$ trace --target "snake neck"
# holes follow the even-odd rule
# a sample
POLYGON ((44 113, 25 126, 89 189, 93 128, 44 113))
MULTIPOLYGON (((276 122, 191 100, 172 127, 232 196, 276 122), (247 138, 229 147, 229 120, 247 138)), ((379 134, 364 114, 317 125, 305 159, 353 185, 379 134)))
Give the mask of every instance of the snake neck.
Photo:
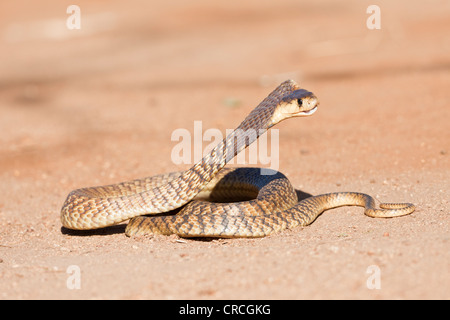
POLYGON ((220 170, 239 153, 250 145, 275 124, 272 120, 276 108, 284 96, 300 88, 292 79, 284 82, 279 86, 254 109, 250 113, 238 127, 223 140, 208 154, 176 180, 190 181, 190 192, 186 196, 186 202, 191 200, 207 183, 211 181, 220 170))

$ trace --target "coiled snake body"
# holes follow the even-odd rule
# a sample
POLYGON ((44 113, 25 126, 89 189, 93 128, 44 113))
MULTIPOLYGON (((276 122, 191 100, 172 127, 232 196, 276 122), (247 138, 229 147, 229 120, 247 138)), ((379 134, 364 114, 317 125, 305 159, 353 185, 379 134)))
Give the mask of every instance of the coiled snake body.
POLYGON ((365 214, 372 217, 391 217, 409 214, 416 208, 411 204, 381 204, 378 209, 373 198, 365 194, 349 192, 334 193, 314 196, 298 202, 296 192, 287 178, 282 173, 265 171, 265 175, 257 168, 222 169, 228 161, 253 142, 270 127, 287 118, 310 115, 316 111, 318 104, 317 98, 312 93, 300 88, 293 80, 287 80, 280 85, 251 112, 239 126, 200 161, 187 171, 171 173, 105 186, 76 189, 69 194, 61 210, 61 220, 64 227, 79 230, 100 228, 116 224, 131 219, 125 231, 128 236, 152 234, 177 234, 183 237, 262 237, 286 228, 308 225, 325 210, 346 205, 365 206, 365 214), (172 214, 159 215, 168 212, 172 214))

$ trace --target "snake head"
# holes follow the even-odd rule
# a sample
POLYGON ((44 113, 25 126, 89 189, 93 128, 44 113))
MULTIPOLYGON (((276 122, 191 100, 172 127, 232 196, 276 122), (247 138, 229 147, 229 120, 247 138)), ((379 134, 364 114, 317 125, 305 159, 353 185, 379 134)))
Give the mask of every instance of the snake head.
POLYGON ((284 97, 280 105, 280 112, 285 114, 289 117, 300 116, 307 116, 311 115, 316 111, 319 104, 317 97, 313 93, 303 89, 299 89, 294 91, 290 94, 284 97))
POLYGON ((293 117, 303 117, 311 115, 317 110, 319 103, 317 97, 313 93, 303 89, 298 89, 289 94, 282 98, 278 105, 272 118, 272 125, 273 125, 285 119, 293 117))

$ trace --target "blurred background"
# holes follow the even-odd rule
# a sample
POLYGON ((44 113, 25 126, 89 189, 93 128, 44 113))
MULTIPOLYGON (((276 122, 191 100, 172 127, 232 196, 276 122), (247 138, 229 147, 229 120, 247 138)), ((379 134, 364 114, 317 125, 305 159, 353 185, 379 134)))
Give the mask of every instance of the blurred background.
MULTIPOLYGON (((450 3, 446 1, 431 1, 424 5, 422 1, 377 1, 380 11, 380 29, 370 30, 368 26, 370 1, 301 1, 295 0, 269 1, 241 1, 236 3, 200 1, 76 1, 44 1, 37 3, 26 1, 1 1, 0 7, 0 125, 3 133, 0 137, 0 161, 7 165, 25 153, 23 161, 28 162, 37 152, 45 156, 49 150, 60 152, 78 147, 89 153, 103 134, 116 135, 127 140, 141 134, 156 139, 163 128, 169 126, 163 139, 168 140, 168 132, 179 126, 187 127, 195 119, 211 120, 210 126, 231 128, 238 123, 221 123, 227 115, 240 118, 274 87, 286 78, 294 79, 317 94, 325 107, 336 108, 336 103, 346 102, 347 108, 355 98, 365 97, 367 89, 377 95, 403 95, 402 103, 409 104, 416 94, 433 95, 450 69, 450 3), (403 86, 392 79, 401 75, 417 75, 422 73, 433 74, 433 85, 426 84, 418 77, 399 90, 395 85, 403 86), (80 8, 80 29, 70 30, 66 25, 73 15, 66 10, 74 3, 80 8), (228 111, 241 105, 245 111, 228 111), (225 105, 225 111, 216 107, 225 105)), ((368 109, 373 109, 372 98, 366 97, 368 109)), ((108 153, 108 144, 101 142, 101 148, 108 153)))
POLYGON ((313 78, 339 76, 365 72, 395 71, 447 67, 449 47, 448 22, 450 4, 445 0, 428 2, 426 6, 420 1, 379 1, 381 22, 379 30, 369 30, 366 23, 370 15, 366 11, 372 1, 300 1, 282 0, 275 5, 272 1, 242 1, 238 3, 212 3, 205 1, 173 1, 169 4, 163 1, 83 1, 43 1, 33 5, 27 1, 1 2, 1 87, 26 81, 46 84, 64 80, 79 81, 86 76, 93 85, 100 77, 107 77, 110 84, 135 85, 139 82, 144 86, 163 88, 185 85, 194 86, 230 82, 236 84, 271 83, 275 75, 286 74, 304 80, 313 78), (69 30, 66 25, 70 15, 66 11, 70 4, 76 4, 81 10, 81 30, 69 30))
MULTIPOLYGON (((64 169, 96 160, 114 180, 114 163, 104 159, 116 159, 125 152, 142 158, 131 164, 129 170, 145 162, 167 163, 171 150, 170 133, 181 126, 190 130, 194 120, 204 120, 205 127, 232 128, 274 87, 290 77, 320 97, 322 111, 311 122, 323 137, 334 137, 340 132, 348 141, 357 140, 359 135, 352 136, 350 118, 367 133, 367 141, 375 143, 385 128, 399 127, 405 136, 387 137, 393 150, 402 146, 409 128, 416 127, 417 145, 430 143, 438 135, 448 138, 447 130, 432 123, 448 113, 447 89, 450 66, 450 3, 446 1, 387 1, 378 1, 379 16, 372 16, 370 1, 270 1, 242 1, 235 3, 200 1, 77 1, 80 14, 69 10, 72 1, 43 1, 36 3, 26 1, 0 2, 0 125, 3 133, 0 137, 0 168, 17 174, 40 163, 47 176, 57 162, 64 169), (430 103, 433 98, 433 113, 428 112, 423 104, 430 103), (429 140, 417 128, 421 128, 430 134, 429 140), (373 23, 379 24, 377 29, 368 28, 373 23), (76 23, 79 28, 67 27, 76 23)), ((160 165, 159 170, 167 169, 169 165, 160 165)), ((308 137, 306 128, 301 135, 308 137)))
MULTIPOLYGON (((49 1, 34 3, 27 1, 1 2, 0 7, 0 143, 0 170, 17 176, 26 171, 49 177, 57 166, 74 179, 83 171, 89 177, 87 183, 113 182, 120 178, 150 173, 147 163, 157 164, 154 170, 163 171, 176 167, 169 161, 171 149, 176 142, 170 142, 171 132, 178 128, 192 129, 193 120, 202 120, 205 128, 233 129, 256 104, 281 82, 290 78, 317 94, 322 108, 307 124, 290 123, 281 139, 294 155, 314 154, 314 147, 330 150, 330 155, 317 158, 323 167, 348 145, 355 145, 348 153, 356 151, 374 153, 365 143, 356 144, 362 131, 366 136, 362 139, 375 145, 388 141, 385 150, 408 150, 402 139, 416 137, 416 146, 437 143, 442 152, 448 152, 434 139, 438 136, 448 142, 448 131, 437 122, 448 114, 448 75, 450 68, 450 3, 444 0, 427 2, 415 1, 378 1, 379 15, 373 16, 370 1, 301 1, 297 0, 224 2, 194 1, 49 1), (133 155, 126 164, 129 175, 121 175, 123 154, 133 155), (71 11, 72 4, 78 5, 79 12, 71 11), (432 102, 432 113, 424 106, 432 102), (379 29, 368 28, 375 23, 379 29)), ((393 161, 369 158, 375 166, 383 160, 387 166, 393 161)), ((427 155, 412 155, 417 162, 427 155)), ((59 183, 72 181, 63 177, 59 183)))

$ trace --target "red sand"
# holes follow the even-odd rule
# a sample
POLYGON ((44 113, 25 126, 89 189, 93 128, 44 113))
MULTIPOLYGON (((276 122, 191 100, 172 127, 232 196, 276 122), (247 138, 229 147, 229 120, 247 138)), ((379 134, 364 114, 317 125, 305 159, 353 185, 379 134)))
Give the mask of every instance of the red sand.
POLYGON ((67 3, 14 1, 0 4, 0 187, 0 299, 60 298, 245 299, 361 298, 366 299, 450 299, 450 274, 449 201, 450 173, 449 88, 450 77, 449 5, 438 1, 435 5, 418 1, 381 1, 381 30, 369 30, 366 26, 368 2, 352 1, 345 4, 328 1, 248 1, 232 7, 224 2, 213 4, 207 1, 178 1, 165 4, 133 1, 110 3, 77 0, 82 12, 81 31, 65 29, 67 3), (192 129, 195 120, 203 120, 203 128, 233 129, 276 85, 287 78, 293 78, 320 98, 321 108, 312 117, 285 121, 276 127, 280 132, 280 168, 300 191, 316 194, 338 191, 366 192, 385 202, 414 202, 418 208, 412 215, 393 219, 374 219, 364 216, 361 208, 347 207, 326 212, 311 225, 260 239, 198 241, 167 237, 128 239, 120 226, 89 233, 62 232, 58 213, 66 196, 74 188, 112 183, 188 168, 171 162, 172 132, 178 128, 192 129), (73 264, 80 273, 80 289, 70 289, 74 284, 67 272, 73 264), (379 271, 380 289, 372 288, 374 271, 379 271))

